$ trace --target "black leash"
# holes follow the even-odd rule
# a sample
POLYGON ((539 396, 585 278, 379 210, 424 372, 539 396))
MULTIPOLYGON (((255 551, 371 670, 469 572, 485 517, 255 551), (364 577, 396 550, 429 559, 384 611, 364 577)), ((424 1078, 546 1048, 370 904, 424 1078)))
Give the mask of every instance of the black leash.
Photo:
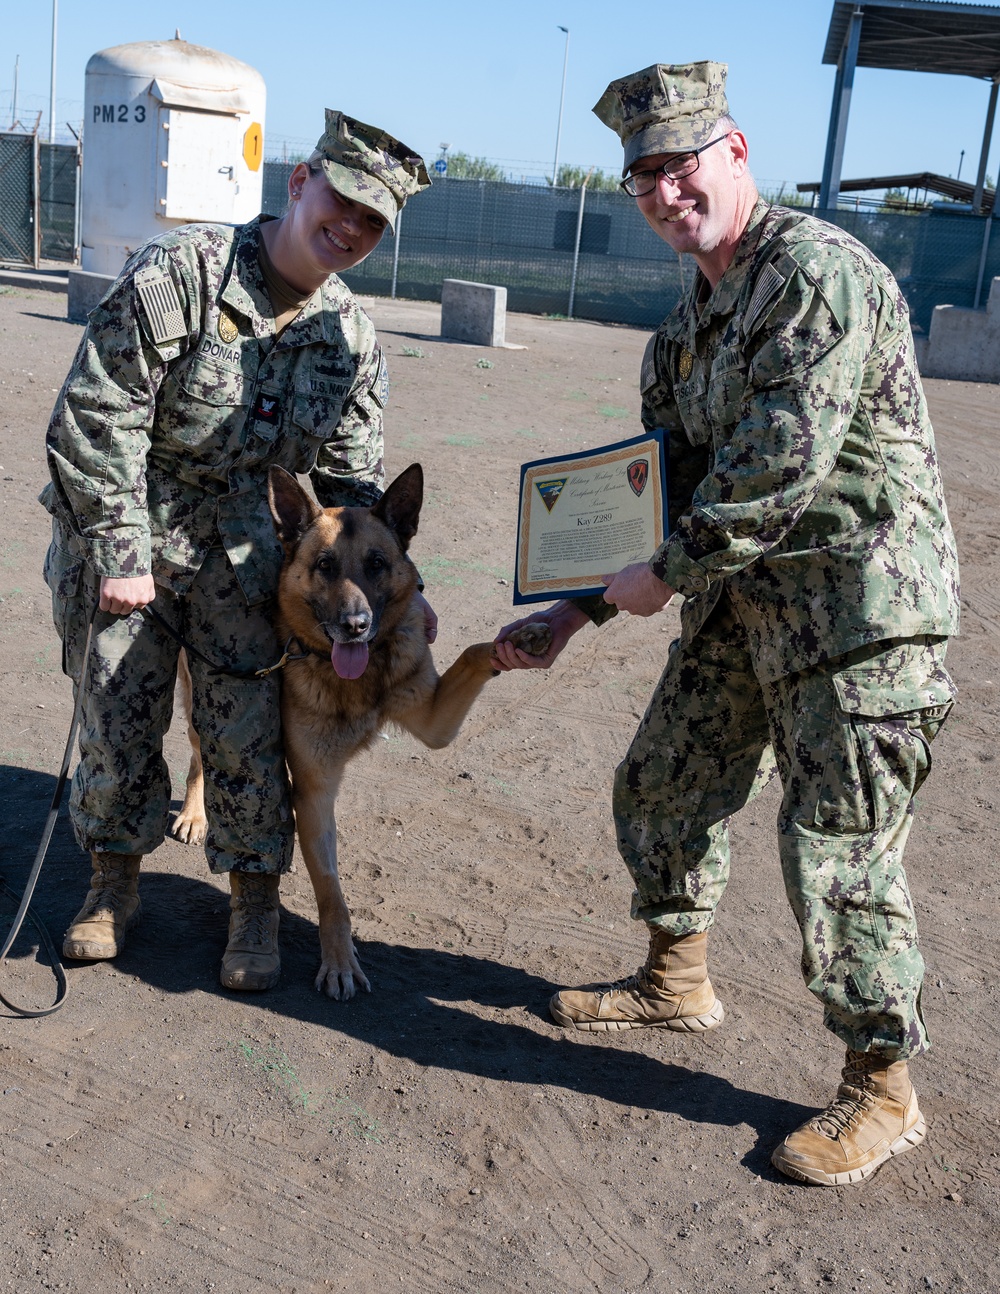
POLYGON ((209 667, 209 674, 215 676, 223 674, 242 679, 262 679, 282 668, 289 662, 305 659, 311 654, 319 654, 307 648, 298 653, 292 653, 292 644, 301 647, 293 635, 287 640, 281 658, 272 665, 249 671, 238 671, 216 664, 189 643, 185 639, 151 604, 147 604, 140 613, 152 619, 190 655, 195 657, 209 667))
MULTIPOLYGON (((16 1014, 28 1018, 37 1018, 51 1015, 62 1007, 68 994, 68 985, 64 969, 55 945, 47 929, 30 907, 31 902, 56 823, 79 726, 85 684, 93 638, 94 621, 98 608, 96 604, 88 623, 82 666, 70 728, 63 759, 40 844, 14 921, 0 951, 1 968, 27 917, 38 932, 41 946, 46 949, 57 983, 57 995, 53 1005, 43 1009, 32 1009, 16 1003, 0 991, 0 1001, 16 1014)), ((292 651, 292 645, 302 647, 293 636, 288 639, 281 657, 275 664, 252 671, 236 671, 216 664, 185 640, 164 617, 148 604, 142 612, 150 617, 190 654, 208 666, 210 675, 224 674, 243 679, 262 679, 282 668, 289 662, 305 659, 311 654, 321 654, 306 648, 297 653, 292 651)), ((0 891, 16 901, 18 896, 0 879, 0 891)))
MULTIPOLYGON (((43 1009, 33 1009, 22 1006, 0 992, 0 1002, 19 1015, 28 1018, 37 1018, 51 1015, 62 1007, 68 995, 68 985, 64 969, 57 950, 46 927, 29 908, 41 869, 50 844, 65 786, 78 731, 93 637, 94 621, 97 610, 96 604, 88 623, 81 670, 70 728, 62 762, 39 847, 13 923, 0 951, 0 965, 2 967, 27 915, 33 924, 48 955, 57 983, 57 995, 52 1005, 43 1009)), ((0 890, 16 900, 17 896, 0 880, 0 890)))

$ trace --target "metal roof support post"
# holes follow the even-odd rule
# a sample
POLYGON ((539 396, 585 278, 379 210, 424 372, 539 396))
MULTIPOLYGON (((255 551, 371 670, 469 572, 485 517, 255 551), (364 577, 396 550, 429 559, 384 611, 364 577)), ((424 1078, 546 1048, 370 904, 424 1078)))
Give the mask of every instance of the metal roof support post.
POLYGON ((825 159, 818 203, 819 208, 825 210, 835 205, 838 197, 852 90, 860 40, 864 9, 860 4, 853 11, 838 60, 825 159))
POLYGON ((981 210, 989 151, 1000 86, 1000 81, 995 77, 992 83, 987 113, 980 159, 975 188, 972 201, 972 214, 979 214, 981 210))
POLYGON ((992 209, 984 223, 984 232, 975 293, 973 308, 979 310, 985 271, 991 236, 993 217, 992 209))

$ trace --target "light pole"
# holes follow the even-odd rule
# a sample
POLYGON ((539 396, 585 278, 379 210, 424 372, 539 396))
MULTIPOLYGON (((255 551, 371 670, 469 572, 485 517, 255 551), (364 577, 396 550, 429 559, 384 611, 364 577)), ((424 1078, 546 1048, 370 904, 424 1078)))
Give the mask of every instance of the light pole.
POLYGON ((49 140, 50 145, 55 143, 55 106, 56 84, 56 59, 58 0, 53 0, 52 17, 52 36, 51 59, 49 140))
POLYGON ((555 153, 552 180, 552 186, 555 187, 557 180, 560 142, 568 61, 568 53, 570 32, 567 27, 558 25, 558 29, 565 33, 565 44, 563 69, 555 149, 555 153))

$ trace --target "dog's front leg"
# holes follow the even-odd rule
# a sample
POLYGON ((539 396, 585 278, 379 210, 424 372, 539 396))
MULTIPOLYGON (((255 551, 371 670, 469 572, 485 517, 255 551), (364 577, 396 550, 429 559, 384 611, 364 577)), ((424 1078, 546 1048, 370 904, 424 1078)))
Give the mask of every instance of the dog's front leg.
MULTIPOLYGON (((498 673, 492 642, 470 645, 437 681, 434 690, 423 703, 393 718, 430 748, 438 749, 449 744, 456 736, 464 720, 486 683, 498 673)), ((551 644, 551 632, 547 624, 535 623, 511 634, 511 640, 531 654, 542 655, 551 644)))
POLYGON ((314 889, 317 902, 322 960, 314 986, 336 1000, 346 1001, 353 997, 359 988, 369 991, 371 986, 359 963, 352 936, 350 915, 340 885, 337 863, 335 800, 338 783, 319 778, 310 770, 297 772, 290 757, 298 841, 314 889))

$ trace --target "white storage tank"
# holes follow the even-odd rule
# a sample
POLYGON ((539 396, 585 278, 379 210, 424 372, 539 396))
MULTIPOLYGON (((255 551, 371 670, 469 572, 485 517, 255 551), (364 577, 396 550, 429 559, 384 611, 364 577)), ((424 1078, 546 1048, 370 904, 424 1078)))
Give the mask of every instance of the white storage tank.
POLYGON ((174 226, 195 221, 242 223, 260 212, 263 176, 263 130, 266 93, 263 78, 253 67, 222 53, 177 39, 126 44, 95 53, 87 63, 81 192, 82 270, 117 276, 127 256, 144 242, 174 226))

